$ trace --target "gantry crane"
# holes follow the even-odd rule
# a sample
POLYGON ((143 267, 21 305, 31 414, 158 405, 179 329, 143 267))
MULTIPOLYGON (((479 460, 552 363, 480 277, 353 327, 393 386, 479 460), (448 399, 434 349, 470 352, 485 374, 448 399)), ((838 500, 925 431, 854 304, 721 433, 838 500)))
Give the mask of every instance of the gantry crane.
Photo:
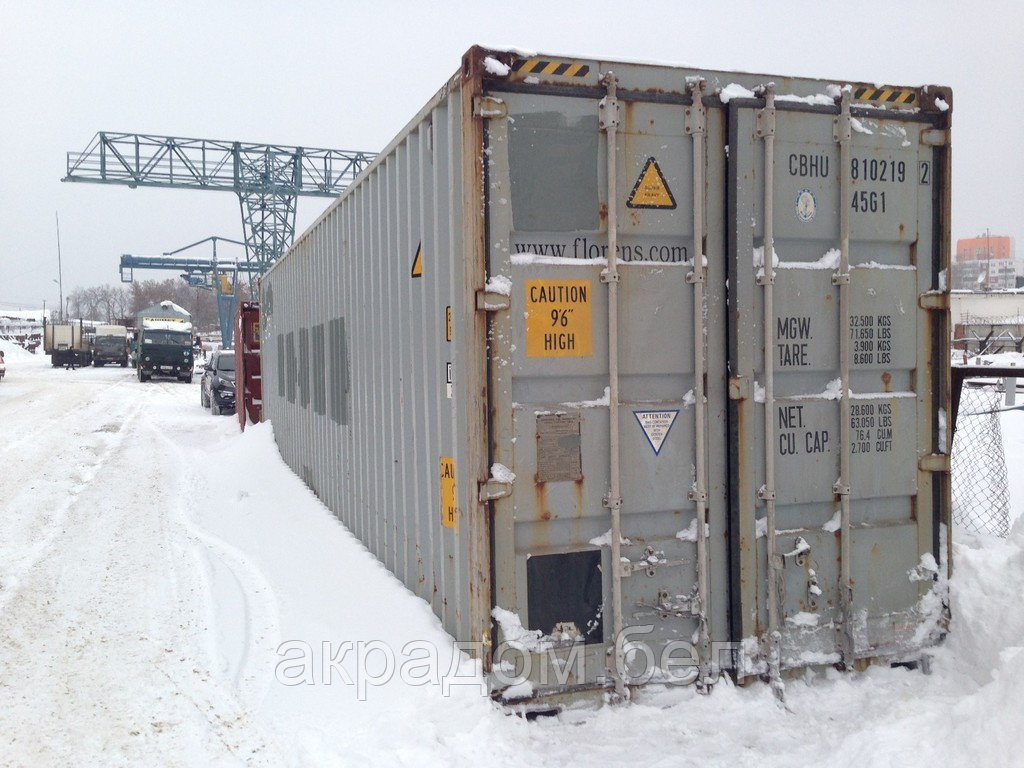
POLYGON ((297 195, 335 198, 375 158, 375 153, 305 147, 127 133, 99 132, 82 153, 67 153, 67 174, 62 181, 125 185, 133 188, 141 186, 226 191, 236 192, 240 203, 249 275, 261 275, 279 258, 294 239, 297 195))
POLYGON ((120 262, 120 274, 122 282, 129 283, 133 281, 135 269, 173 270, 177 272, 193 287, 214 290, 217 299, 218 317, 222 346, 226 348, 232 346, 233 323, 237 293, 238 272, 246 272, 251 275, 255 268, 250 263, 218 260, 217 242, 225 242, 243 246, 244 242, 222 237, 212 236, 158 256, 137 256, 123 253, 120 262), (212 242, 212 258, 182 258, 175 255, 208 242, 212 242))

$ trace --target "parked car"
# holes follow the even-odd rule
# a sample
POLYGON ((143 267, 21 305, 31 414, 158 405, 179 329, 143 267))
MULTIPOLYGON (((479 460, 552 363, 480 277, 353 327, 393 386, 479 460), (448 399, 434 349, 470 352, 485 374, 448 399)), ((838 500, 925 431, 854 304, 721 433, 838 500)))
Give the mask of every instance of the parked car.
POLYGON ((3 351, 0 351, 0 382, 4 378, 6 371, 6 366, 4 358, 4 354, 3 351))
POLYGON ((201 406, 210 409, 211 413, 218 415, 235 412, 235 366, 233 349, 213 351, 203 368, 200 387, 201 391, 201 406))

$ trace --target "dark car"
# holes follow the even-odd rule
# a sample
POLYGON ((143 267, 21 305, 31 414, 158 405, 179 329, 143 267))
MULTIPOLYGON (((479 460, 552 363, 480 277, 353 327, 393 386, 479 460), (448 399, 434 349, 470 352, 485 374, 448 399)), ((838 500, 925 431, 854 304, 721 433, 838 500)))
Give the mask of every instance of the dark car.
POLYGON ((235 365, 233 350, 219 350, 212 353, 203 369, 200 386, 201 390, 201 404, 204 408, 208 407, 213 414, 218 415, 235 412, 235 365))

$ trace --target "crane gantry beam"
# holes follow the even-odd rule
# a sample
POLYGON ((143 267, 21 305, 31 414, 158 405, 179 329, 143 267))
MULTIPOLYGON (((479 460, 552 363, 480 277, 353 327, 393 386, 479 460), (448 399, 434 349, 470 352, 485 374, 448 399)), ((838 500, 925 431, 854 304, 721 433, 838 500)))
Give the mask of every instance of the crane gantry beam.
POLYGON ((68 152, 67 171, 63 181, 113 184, 131 187, 154 187, 230 191, 238 196, 243 222, 247 258, 254 274, 262 274, 279 258, 294 239, 296 196, 337 197, 373 159, 376 153, 284 145, 188 138, 136 133, 98 132, 83 152, 68 152))
POLYGON ((240 245, 244 243, 228 238, 212 236, 157 256, 140 256, 129 254, 122 254, 120 261, 121 282, 129 283, 133 281, 135 269, 173 270, 180 273, 189 284, 198 288, 212 289, 216 295, 222 346, 227 348, 231 347, 235 306, 237 294, 237 276, 239 272, 253 272, 253 265, 232 260, 219 260, 217 254, 217 242, 225 242, 240 245), (208 242, 212 243, 212 258, 181 257, 176 255, 208 242))

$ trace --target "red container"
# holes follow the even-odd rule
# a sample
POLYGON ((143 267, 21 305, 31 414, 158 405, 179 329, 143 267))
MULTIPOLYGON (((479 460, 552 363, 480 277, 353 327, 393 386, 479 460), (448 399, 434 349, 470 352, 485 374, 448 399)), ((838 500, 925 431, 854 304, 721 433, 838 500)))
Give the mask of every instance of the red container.
POLYGON ((262 415, 262 390, 260 350, 260 311, 258 302, 242 302, 238 306, 235 318, 234 331, 234 340, 236 375, 236 411, 243 431, 247 424, 260 422, 262 415))

